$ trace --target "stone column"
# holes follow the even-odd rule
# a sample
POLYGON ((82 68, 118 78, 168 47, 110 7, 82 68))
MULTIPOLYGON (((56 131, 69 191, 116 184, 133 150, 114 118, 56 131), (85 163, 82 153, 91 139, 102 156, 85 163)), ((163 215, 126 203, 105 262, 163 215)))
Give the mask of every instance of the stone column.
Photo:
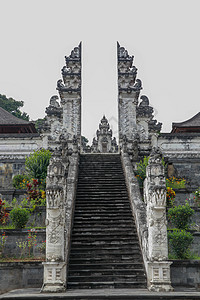
POLYGON ((148 251, 147 274, 148 286, 149 290, 154 291, 172 291, 170 276, 170 268, 171 262, 168 261, 168 250, 167 231, 166 208, 166 187, 165 180, 164 167, 162 163, 162 154, 158 148, 154 148, 151 153, 149 160, 149 165, 147 166, 146 173, 147 176, 145 181, 144 196, 144 200, 147 206, 147 216, 148 238, 148 251))
POLYGON ((61 106, 63 110, 63 130, 67 131, 69 138, 73 138, 75 135, 78 140, 79 147, 81 142, 81 101, 81 42, 78 47, 75 47, 72 51, 70 55, 65 57, 66 63, 62 70, 62 75, 63 79, 58 80, 57 85, 57 89, 59 92, 61 100, 61 106))
POLYGON ((66 285, 66 270, 65 247, 65 199, 66 181, 65 174, 67 165, 62 162, 62 157, 60 151, 56 151, 52 157, 48 169, 46 196, 47 205, 46 212, 46 261, 47 262, 43 263, 44 267, 44 283, 42 289, 43 292, 61 292, 65 291, 66 285))
POLYGON ((118 104, 119 120, 119 140, 120 146, 122 146, 124 137, 127 139, 130 147, 133 140, 137 132, 136 109, 138 103, 138 99, 142 85, 141 80, 137 79, 136 80, 137 70, 133 63, 133 56, 129 56, 128 52, 125 48, 120 46, 118 42, 117 46, 118 56, 118 86, 119 100, 118 104))

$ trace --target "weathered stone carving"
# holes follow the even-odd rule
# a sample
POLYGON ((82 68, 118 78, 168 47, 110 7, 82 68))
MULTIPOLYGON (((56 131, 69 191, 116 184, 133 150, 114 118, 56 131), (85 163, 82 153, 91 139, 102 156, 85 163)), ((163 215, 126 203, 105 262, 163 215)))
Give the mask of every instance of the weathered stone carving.
POLYGON ((97 141, 94 137, 93 142, 91 148, 91 152, 96 153, 114 153, 118 152, 118 148, 116 140, 116 138, 112 138, 112 131, 108 122, 108 121, 104 115, 99 125, 99 131, 98 129, 96 133, 97 137, 97 141))
MULTIPOLYGON (((129 144, 133 143, 133 140, 138 133, 139 137, 138 146, 139 152, 138 154, 140 158, 145 155, 149 155, 149 151, 152 147, 157 145, 157 141, 158 133, 161 129, 162 124, 153 119, 153 108, 149 104, 149 99, 142 94, 140 104, 138 100, 142 87, 142 83, 140 79, 136 79, 137 74, 137 70, 135 66, 133 66, 133 56, 130 56, 125 48, 120 46, 118 42, 117 46, 118 56, 118 73, 119 109, 119 142, 120 148, 124 147, 123 142, 123 136, 126 136, 129 141, 129 144)), ((129 148, 133 148, 134 146, 130 144, 129 148)))
POLYGON ((122 161, 123 165, 132 208, 135 219, 142 252, 147 275, 148 289, 154 291, 170 291, 172 290, 170 278, 170 266, 171 262, 168 261, 168 248, 167 239, 166 216, 166 188, 165 183, 164 168, 162 164, 162 154, 158 148, 154 148, 149 159, 149 164, 146 171, 147 173, 144 190, 144 202, 142 201, 137 180, 134 176, 132 162, 131 164, 130 155, 126 152, 122 152, 122 161))
POLYGON ((78 160, 80 148, 81 134, 81 100, 80 95, 81 73, 81 45, 75 48, 69 57, 66 57, 66 67, 62 68, 63 82, 60 78, 57 83, 57 89, 60 95, 61 101, 59 105, 57 96, 53 96, 50 100, 50 106, 46 109, 47 117, 47 123, 50 129, 43 133, 44 137, 43 139, 54 152, 50 161, 46 183, 47 208, 46 217, 46 234, 47 238, 46 257, 46 261, 44 264, 44 282, 42 291, 47 292, 58 292, 65 291, 66 287, 66 281, 68 252, 75 195, 76 184, 78 171, 78 160))
POLYGON ((146 170, 146 174, 147 176, 145 180, 144 191, 144 200, 146 204, 147 208, 147 216, 148 238, 148 266, 147 270, 148 284, 148 289, 155 291, 168 291, 172 290, 170 278, 170 264, 172 264, 168 261, 168 252, 167 233, 166 206, 166 188, 165 181, 164 168, 162 162, 162 156, 161 151, 157 148, 153 148, 149 159, 149 163, 146 170))
POLYGON ((62 72, 63 80, 59 79, 57 82, 57 90, 59 91, 60 99, 60 105, 58 101, 58 96, 55 95, 51 97, 49 107, 46 108, 46 115, 47 113, 45 124, 42 129, 43 147, 55 149, 63 134, 68 141, 68 145, 69 144, 74 142, 69 142, 70 138, 76 135, 78 144, 78 148, 80 148, 81 138, 81 43, 79 46, 74 48, 69 56, 65 58, 66 62, 66 66, 62 67, 62 72))

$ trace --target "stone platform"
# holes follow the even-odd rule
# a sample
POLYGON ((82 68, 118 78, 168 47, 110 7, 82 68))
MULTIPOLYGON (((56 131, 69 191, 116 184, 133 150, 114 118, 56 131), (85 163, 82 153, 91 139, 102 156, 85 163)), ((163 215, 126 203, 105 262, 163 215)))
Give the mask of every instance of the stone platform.
POLYGON ((21 289, 17 290, 14 290, 10 292, 4 294, 0 296, 0 299, 46 299, 50 300, 51 299, 82 300, 90 299, 93 300, 109 299, 122 300, 128 299, 137 300, 147 300, 149 299, 154 300, 159 299, 165 300, 169 299, 171 300, 175 300, 186 299, 184 300, 200 299, 200 292, 198 292, 193 289, 178 289, 173 292, 160 292, 162 293, 150 292, 145 289, 102 289, 100 290, 96 289, 74 290, 69 290, 64 293, 55 294, 55 293, 50 294, 48 293, 40 293, 40 289, 21 289))

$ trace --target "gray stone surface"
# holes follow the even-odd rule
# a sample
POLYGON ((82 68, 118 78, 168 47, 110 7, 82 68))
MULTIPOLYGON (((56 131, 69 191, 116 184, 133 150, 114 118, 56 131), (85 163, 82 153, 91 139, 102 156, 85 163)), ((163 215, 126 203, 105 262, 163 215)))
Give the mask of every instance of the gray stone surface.
POLYGON ((43 272, 43 267, 41 263, 42 262, 34 262, 20 263, 14 262, 16 263, 0 263, 0 294, 1 294, 14 289, 27 288, 41 287, 42 286, 43 272))
POLYGON ((92 299, 90 300, 110 299, 123 300, 127 299, 136 300, 143 300, 148 299, 155 300, 157 299, 164 300, 168 299, 173 300, 178 300, 182 299, 189 300, 196 299, 196 300, 200 298, 200 292, 198 292, 193 289, 189 289, 178 289, 173 292, 164 292, 160 293, 152 292, 142 289, 104 289, 90 290, 92 289, 86 290, 69 290, 64 293, 57 294, 53 293, 49 294, 40 294, 40 289, 28 289, 14 290, 1 296, 0 299, 61 299, 76 300, 74 299, 81 300, 85 300, 92 299))

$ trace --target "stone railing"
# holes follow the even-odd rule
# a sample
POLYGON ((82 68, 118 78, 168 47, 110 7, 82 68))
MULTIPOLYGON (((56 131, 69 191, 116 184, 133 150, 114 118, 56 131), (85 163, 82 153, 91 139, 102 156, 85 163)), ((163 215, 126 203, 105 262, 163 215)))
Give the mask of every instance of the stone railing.
POLYGON ((150 155, 149 164, 146 171, 147 175, 144 184, 144 202, 142 199, 138 183, 134 175, 133 169, 128 153, 122 153, 121 157, 126 179, 128 191, 135 220, 140 243, 147 276, 148 289, 154 291, 170 291, 172 290, 170 278, 170 263, 168 260, 167 228, 166 226, 167 222, 166 217, 166 188, 165 183, 164 168, 162 164, 162 156, 159 151, 154 149, 150 155))
POLYGON ((133 213, 135 220, 136 225, 140 244, 141 246, 144 264, 145 264, 145 268, 147 271, 148 251, 148 230, 147 225, 146 206, 142 199, 138 182, 134 174, 133 167, 129 157, 128 153, 122 153, 121 156, 126 182, 130 200, 133 213))
POLYGON ((73 216, 75 198, 77 181, 79 156, 78 152, 74 152, 70 155, 64 155, 58 152, 52 156, 48 169, 47 184, 46 194, 47 193, 46 229, 46 261, 44 264, 44 280, 41 292, 62 292, 66 290, 67 272, 67 266, 69 251, 70 239, 73 216))

